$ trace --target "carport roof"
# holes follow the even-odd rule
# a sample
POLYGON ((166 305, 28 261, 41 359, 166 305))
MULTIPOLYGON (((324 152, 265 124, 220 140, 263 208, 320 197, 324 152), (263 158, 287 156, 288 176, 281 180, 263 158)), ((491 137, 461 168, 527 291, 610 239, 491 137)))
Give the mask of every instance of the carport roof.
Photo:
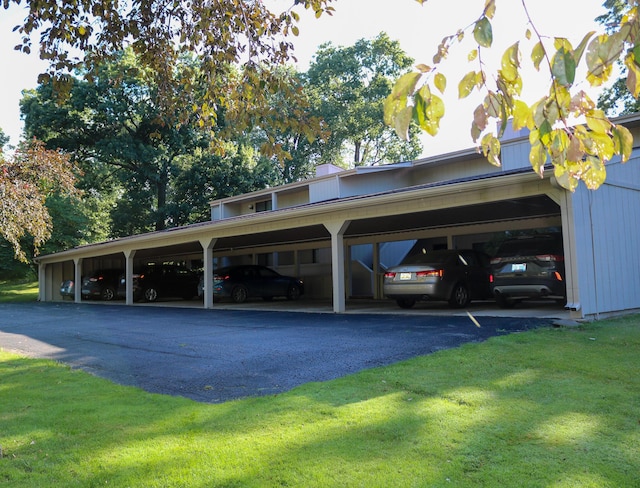
MULTIPOLYGON (((173 253, 202 252, 200 240, 216 238, 215 250, 234 249, 291 243, 327 241, 331 237, 324 223, 341 215, 352 222, 345 234, 345 238, 389 234, 412 230, 491 222, 521 218, 531 218, 559 215, 560 209, 541 189, 529 195, 520 192, 521 185, 527 182, 540 182, 541 178, 528 168, 430 183, 362 195, 351 196, 268 211, 204 222, 75 247, 69 250, 36 258, 39 263, 57 262, 75 258, 116 253, 132 249, 148 249, 144 253, 156 253, 170 246, 173 253), (481 201, 465 204, 459 196, 464 193, 495 188, 503 188, 508 185, 516 185, 510 197, 493 199, 490 195, 484 195, 481 201), (435 196, 451 201, 448 205, 434 208, 424 206, 424 200, 435 196), (366 211, 375 208, 375 212, 366 211)), ((544 186, 550 188, 548 180, 544 186)))

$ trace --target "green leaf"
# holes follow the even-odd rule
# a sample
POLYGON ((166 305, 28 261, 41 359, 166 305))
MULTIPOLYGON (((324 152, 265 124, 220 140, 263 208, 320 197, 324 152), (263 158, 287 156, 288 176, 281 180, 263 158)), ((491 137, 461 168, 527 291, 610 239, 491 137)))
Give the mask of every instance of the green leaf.
POLYGON ((630 131, 625 127, 620 125, 616 125, 613 129, 613 137, 615 152, 621 156, 621 161, 624 163, 628 161, 631 155, 633 148, 633 137, 630 131))
POLYGON ((458 85, 459 99, 463 99, 470 95, 476 85, 477 75, 475 71, 471 71, 465 75, 458 85))
POLYGON ((573 56, 576 64, 579 64, 581 58, 591 37, 595 34, 595 31, 589 31, 584 37, 576 49, 574 49, 574 54, 573 56))
POLYGON ((418 72, 410 72, 400 77, 395 84, 392 90, 392 94, 391 95, 397 98, 405 98, 409 96, 413 95, 416 86, 422 74, 418 72))
POLYGON ((566 50, 562 46, 555 54, 552 60, 552 74, 560 85, 567 86, 571 86, 575 80, 576 64, 572 52, 566 50))
POLYGON ((483 17, 476 22, 473 33, 476 41, 480 46, 485 47, 491 47, 493 39, 492 28, 490 21, 487 17, 483 17))

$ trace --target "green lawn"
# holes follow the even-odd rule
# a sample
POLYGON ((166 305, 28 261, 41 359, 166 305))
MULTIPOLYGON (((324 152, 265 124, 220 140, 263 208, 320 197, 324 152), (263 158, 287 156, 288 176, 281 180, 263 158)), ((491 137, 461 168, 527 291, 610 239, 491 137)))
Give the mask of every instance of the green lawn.
POLYGON ((17 283, 9 281, 4 281, 0 280, 0 303, 7 302, 23 302, 36 301, 38 297, 38 283, 36 282, 17 283))
POLYGON ((640 487, 640 315, 564 329, 545 329, 499 337, 326 382, 307 384, 284 394, 214 405, 143 392, 134 388, 120 386, 53 362, 20 357, 0 350, 0 486, 17 487, 401 487, 640 487))

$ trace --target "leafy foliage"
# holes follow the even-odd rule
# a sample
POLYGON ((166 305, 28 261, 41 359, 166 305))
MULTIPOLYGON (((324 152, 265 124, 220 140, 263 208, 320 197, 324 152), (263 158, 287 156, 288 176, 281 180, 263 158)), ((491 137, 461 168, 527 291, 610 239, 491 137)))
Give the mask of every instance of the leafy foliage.
MULTIPOLYGON (((106 61, 117 59, 118 53, 130 48, 138 58, 140 68, 147 80, 158 87, 154 102, 162 108, 161 113, 168 123, 181 123, 193 116, 194 111, 199 114, 201 126, 216 127, 222 114, 237 129, 246 130, 256 125, 278 129, 290 126, 301 132, 313 132, 315 128, 303 126, 304 121, 284 118, 269 109, 269 94, 284 92, 294 99, 299 92, 282 78, 277 68, 291 59, 292 45, 289 38, 298 34, 298 8, 311 9, 319 16, 332 13, 331 0, 295 0, 290 8, 280 13, 273 12, 261 1, 224 0, 214 1, 166 2, 158 0, 131 3, 108 0, 64 1, 50 0, 27 0, 28 12, 23 22, 15 28, 22 38, 16 49, 29 53, 33 46, 33 36, 39 35, 40 57, 49 61, 49 71, 41 76, 41 82, 52 80, 60 97, 67 96, 74 83, 72 75, 76 69, 84 69, 88 80, 97 76, 106 61), (177 69, 185 56, 196 56, 200 63, 188 69, 177 69)), ((21 0, 3 0, 5 10, 21 0)), ((225 136, 220 132, 215 132, 216 138, 225 136)))
POLYGON ((523 1, 523 6, 531 27, 523 33, 525 40, 534 42, 529 58, 535 70, 547 69, 551 80, 548 93, 530 106, 521 97, 524 81, 521 75, 522 51, 518 39, 502 54, 501 67, 496 73, 488 73, 482 62, 482 51, 491 47, 493 42, 492 21, 496 11, 496 0, 486 0, 479 16, 470 26, 444 38, 438 48, 431 65, 420 64, 417 71, 401 76, 385 103, 385 121, 394 128, 400 137, 407 138, 410 121, 416 121, 422 129, 432 135, 437 135, 440 120, 444 115, 444 104, 438 93, 442 94, 446 87, 446 76, 439 71, 439 65, 449 54, 450 49, 471 31, 477 47, 467 54, 468 61, 477 62, 478 68, 467 73, 458 84, 458 96, 463 99, 476 90, 485 96, 474 111, 470 134, 491 164, 500 165, 500 140, 510 121, 515 130, 528 129, 531 146, 529 158, 534 171, 542 176, 548 160, 553 164, 555 177, 562 186, 573 191, 582 180, 589 189, 597 189, 606 179, 605 164, 616 154, 624 163, 630 156, 633 145, 632 135, 625 127, 612 123, 584 91, 577 89, 576 68, 584 60, 588 70, 586 79, 591 86, 601 86, 609 80, 616 60, 622 60, 628 70, 626 88, 635 100, 640 94, 640 20, 636 0, 614 0, 621 9, 606 34, 586 33, 578 45, 574 46, 565 38, 546 39, 537 31, 523 1))
POLYGON ((47 197, 56 193, 77 196, 78 192, 74 186, 75 179, 74 168, 68 156, 58 151, 47 150, 42 142, 35 140, 21 143, 13 154, 8 156, 0 152, 0 235, 10 243, 13 248, 15 257, 21 261, 26 262, 27 256, 20 240, 27 236, 33 237, 33 246, 35 254, 51 236, 52 222, 51 216, 46 206, 47 197))

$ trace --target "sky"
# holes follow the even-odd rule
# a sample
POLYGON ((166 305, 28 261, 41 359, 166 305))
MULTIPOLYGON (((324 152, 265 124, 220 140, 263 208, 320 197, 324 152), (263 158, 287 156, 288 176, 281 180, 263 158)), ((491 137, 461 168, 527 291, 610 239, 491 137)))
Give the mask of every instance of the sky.
MULTIPOLYGON (((432 65, 432 58, 441 39, 469 25, 481 14, 485 0, 428 0, 422 6, 414 0, 336 0, 332 4, 336 10, 332 16, 323 15, 319 20, 310 12, 303 13, 299 26, 301 34, 293 39, 298 71, 306 71, 319 45, 329 42, 336 46, 350 46, 360 39, 372 39, 382 32, 386 32, 390 38, 399 42, 402 49, 418 63, 432 65)), ((10 143, 15 145, 21 137, 22 127, 19 111, 19 102, 22 90, 37 87, 37 75, 45 70, 45 64, 38 59, 37 54, 26 55, 13 50, 20 38, 12 29, 24 17, 21 7, 12 6, 8 11, 0 9, 0 66, 4 67, 0 80, 0 127, 11 139, 10 143)), ((467 71, 478 70, 478 65, 467 62, 467 53, 475 47, 469 32, 463 44, 453 48, 448 59, 440 68, 448 81, 444 99, 447 111, 436 139, 426 135, 421 138, 424 148, 423 156, 433 155, 473 147, 474 143, 469 135, 473 110, 481 100, 474 96, 459 102, 457 95, 457 84, 467 71)), ((544 37, 567 37, 575 47, 589 30, 602 31, 602 27, 594 21, 595 17, 605 12, 601 0, 525 0, 527 7, 536 28, 544 37)), ((497 69, 502 52, 520 38, 524 65, 530 66, 529 55, 534 42, 525 40, 525 31, 529 26, 520 0, 496 0, 497 12, 492 22, 494 33, 494 48, 483 53, 483 61, 487 63, 487 69, 497 69)), ((525 68, 523 96, 529 104, 543 96, 548 87, 548 74, 540 74, 531 68, 525 68)), ((286 9, 293 0, 263 0, 275 11, 286 9)), ((597 98, 597 92, 591 91, 592 97, 597 98)))

